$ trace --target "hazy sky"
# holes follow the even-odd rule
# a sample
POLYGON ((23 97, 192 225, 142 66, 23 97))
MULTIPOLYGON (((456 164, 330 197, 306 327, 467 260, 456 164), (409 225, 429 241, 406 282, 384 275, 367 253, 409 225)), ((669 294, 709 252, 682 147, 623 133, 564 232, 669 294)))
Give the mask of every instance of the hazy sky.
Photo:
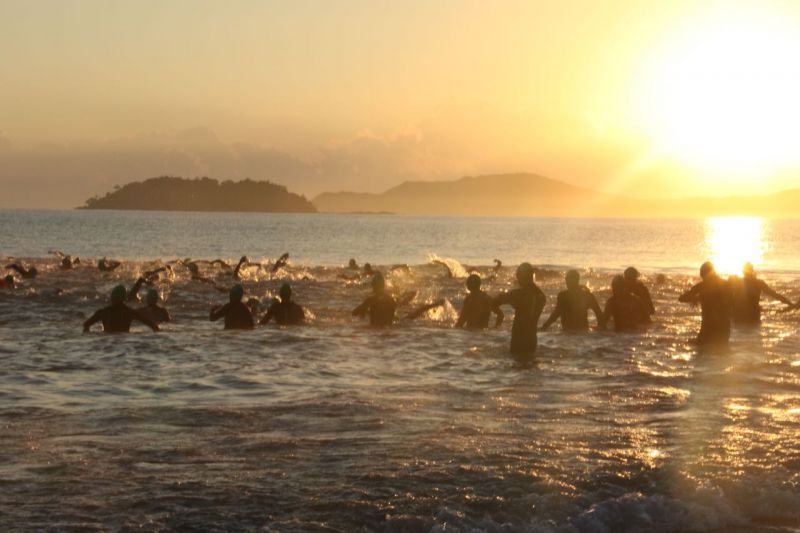
POLYGON ((800 8, 791 2, 607 1, 512 2, 422 1, 220 1, 0 0, 0 206, 73 207, 119 183, 165 174, 225 178, 270 179, 310 196, 326 190, 380 191, 407 179, 450 179, 475 174, 530 171, 575 184, 646 195, 768 191, 800 186, 797 101, 800 8))

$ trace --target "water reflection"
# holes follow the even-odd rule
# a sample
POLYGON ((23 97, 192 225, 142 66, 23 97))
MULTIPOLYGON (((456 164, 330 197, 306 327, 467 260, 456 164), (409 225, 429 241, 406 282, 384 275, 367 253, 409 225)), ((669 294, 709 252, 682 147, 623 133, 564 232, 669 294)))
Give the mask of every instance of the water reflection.
POLYGON ((767 244, 764 233, 764 219, 760 217, 711 217, 706 219, 705 226, 705 243, 707 251, 718 272, 725 275, 740 274, 742 266, 747 261, 757 267, 761 265, 767 244))

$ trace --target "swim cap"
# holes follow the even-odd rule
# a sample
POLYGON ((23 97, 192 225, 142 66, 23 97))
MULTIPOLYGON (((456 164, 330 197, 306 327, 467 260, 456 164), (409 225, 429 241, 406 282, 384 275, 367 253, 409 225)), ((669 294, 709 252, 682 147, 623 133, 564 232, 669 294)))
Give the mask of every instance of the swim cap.
POLYGON ((287 283, 285 283, 280 287, 279 292, 279 294, 282 301, 287 301, 291 298, 292 292, 291 286, 287 283))
POLYGON ((366 263, 363 265, 363 269, 364 273, 369 274, 373 273, 373 271, 370 263, 366 263))
POLYGON ((640 274, 638 270, 634 267, 630 267, 626 268, 624 272, 624 277, 625 279, 634 280, 638 279, 638 278, 640 274))
POLYGON ((376 273, 373 277, 371 283, 373 290, 381 290, 385 288, 385 279, 381 273, 376 273))
POLYGON ((242 297, 243 299, 244 291, 242 284, 236 284, 230 289, 229 294, 230 300, 233 302, 241 301, 242 297))
POLYGON ((753 263, 747 262, 743 265, 743 274, 748 275, 752 275, 754 272, 754 268, 752 264, 753 263))
POLYGON ((111 301, 115 304, 122 303, 125 299, 127 295, 127 289, 121 284, 114 287, 111 292, 111 301))
POLYGON ((572 282, 577 284, 580 280, 580 276, 578 271, 573 269, 566 272, 565 279, 568 285, 571 281, 572 282))
POLYGON ((188 269, 193 273, 197 273, 199 269, 198 268, 197 264, 193 263, 189 263, 187 266, 188 269))
POLYGON ((146 296, 146 303, 149 305, 155 305, 158 301, 160 297, 159 292, 155 289, 152 288, 147 291, 146 296))
POLYGON ((707 261, 702 264, 700 268, 700 277, 704 277, 711 273, 715 270, 713 265, 711 262, 707 261))
POLYGON ((534 269, 530 263, 524 262, 517 267, 516 272, 516 277, 519 283, 522 284, 532 283, 533 281, 534 269))
POLYGON ((466 281, 466 285, 469 290, 478 290, 481 285, 481 277, 476 274, 472 274, 467 277, 466 281))

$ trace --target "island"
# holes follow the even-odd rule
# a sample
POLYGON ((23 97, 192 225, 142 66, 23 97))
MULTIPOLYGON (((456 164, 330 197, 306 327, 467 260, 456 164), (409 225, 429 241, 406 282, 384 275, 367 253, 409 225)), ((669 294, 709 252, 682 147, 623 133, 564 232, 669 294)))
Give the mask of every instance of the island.
POLYGON ((170 176, 162 176, 115 187, 113 191, 102 197, 94 197, 87 200, 81 209, 184 211, 313 213, 318 210, 303 196, 291 192, 284 186, 265 181, 256 181, 248 179, 236 182, 228 180, 220 182, 206 177, 190 179, 170 176))

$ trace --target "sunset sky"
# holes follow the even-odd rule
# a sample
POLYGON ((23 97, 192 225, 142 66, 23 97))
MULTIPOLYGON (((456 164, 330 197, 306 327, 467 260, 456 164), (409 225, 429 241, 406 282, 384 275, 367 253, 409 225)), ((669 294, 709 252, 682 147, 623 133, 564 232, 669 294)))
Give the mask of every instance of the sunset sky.
POLYGON ((800 187, 800 6, 795 2, 563 1, 559 2, 375 1, 62 1, 0 1, 0 207, 74 207, 118 184, 164 174, 237 179, 270 179, 311 197, 326 190, 380 191, 409 179, 452 179, 467 175, 529 171, 578 185, 635 195, 746 194, 800 187))

